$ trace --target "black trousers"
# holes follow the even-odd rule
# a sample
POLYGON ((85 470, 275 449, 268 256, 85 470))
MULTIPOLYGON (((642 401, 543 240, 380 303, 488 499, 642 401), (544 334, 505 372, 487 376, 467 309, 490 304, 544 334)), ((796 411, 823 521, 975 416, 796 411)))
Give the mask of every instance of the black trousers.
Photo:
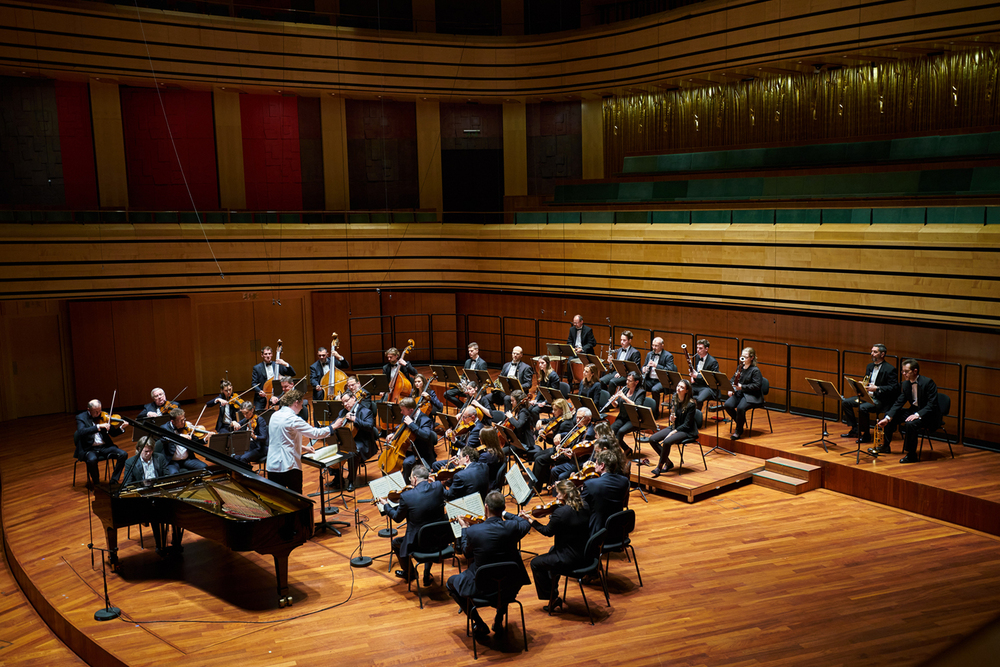
POLYGON ((301 469, 293 469, 283 472, 267 472, 267 478, 277 483, 282 485, 291 490, 301 494, 303 489, 303 473, 301 469))

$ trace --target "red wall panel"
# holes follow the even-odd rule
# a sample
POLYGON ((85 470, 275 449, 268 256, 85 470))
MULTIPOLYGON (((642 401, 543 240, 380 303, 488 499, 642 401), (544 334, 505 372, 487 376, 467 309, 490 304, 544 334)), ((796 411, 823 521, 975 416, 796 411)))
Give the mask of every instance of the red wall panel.
POLYGON ((72 209, 95 209, 99 207, 89 93, 89 89, 86 83, 55 81, 55 88, 66 207, 72 209))
POLYGON ((159 96, 156 90, 121 87, 121 97, 130 207, 134 209, 165 210, 219 209, 219 203, 212 98, 209 92, 165 90, 159 96), (164 108, 169 122, 169 131, 164 116, 164 108))
POLYGON ((293 97, 252 95, 245 94, 240 96, 241 117, 247 208, 253 210, 302 210, 302 174, 300 152, 297 98, 293 97))

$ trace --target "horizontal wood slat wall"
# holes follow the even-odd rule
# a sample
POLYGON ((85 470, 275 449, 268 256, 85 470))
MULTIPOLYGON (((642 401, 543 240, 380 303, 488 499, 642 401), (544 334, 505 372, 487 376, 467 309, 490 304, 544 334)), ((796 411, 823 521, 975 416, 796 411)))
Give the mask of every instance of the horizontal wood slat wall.
POLYGON ((206 225, 203 230, 195 225, 7 225, 0 253, 0 299, 91 298, 267 290, 415 289, 423 290, 496 289, 659 302, 716 304, 730 307, 840 314, 849 317, 899 318, 991 328, 1000 325, 1000 227, 992 225, 751 225, 620 224, 608 225, 577 224, 519 225, 206 225))
POLYGON ((27 69, 45 74, 72 73, 82 76, 112 77, 121 82, 151 79, 151 65, 160 80, 214 86, 358 92, 494 96, 539 95, 604 90, 664 79, 866 47, 976 35, 998 29, 995 5, 985 0, 955 0, 945 12, 932 3, 893 2, 872 4, 855 0, 835 0, 829 3, 800 3, 762 0, 734 4, 710 3, 554 38, 510 37, 504 38, 378 33, 354 29, 254 21, 79 3, 71 7, 5 1, 0 7, 0 66, 17 73, 27 69))

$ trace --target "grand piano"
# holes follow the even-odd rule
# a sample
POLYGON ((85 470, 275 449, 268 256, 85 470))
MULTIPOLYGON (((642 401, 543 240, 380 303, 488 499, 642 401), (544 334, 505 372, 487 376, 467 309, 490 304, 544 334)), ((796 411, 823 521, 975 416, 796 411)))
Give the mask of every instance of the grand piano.
POLYGON ((166 526, 172 526, 176 547, 184 529, 222 544, 235 551, 252 551, 273 556, 276 571, 279 608, 292 604, 292 599, 288 592, 288 560, 290 552, 313 536, 313 501, 254 473, 250 466, 154 425, 135 421, 126 417, 124 421, 158 439, 171 440, 193 451, 209 465, 206 470, 190 471, 113 488, 100 485, 96 488, 92 509, 105 526, 111 566, 118 566, 117 531, 121 528, 142 523, 151 523, 158 551, 165 549, 166 526))

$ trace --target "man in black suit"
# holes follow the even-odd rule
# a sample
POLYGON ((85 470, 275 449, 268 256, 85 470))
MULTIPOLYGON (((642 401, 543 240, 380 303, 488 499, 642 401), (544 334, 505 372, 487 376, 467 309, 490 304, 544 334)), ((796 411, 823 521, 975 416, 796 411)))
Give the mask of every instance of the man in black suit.
POLYGON ((402 356, 397 348, 392 347, 386 350, 385 355, 387 363, 383 365, 382 369, 385 376, 391 379, 394 368, 398 368, 407 378, 411 380, 417 375, 417 371, 409 361, 400 358, 402 356))
MULTIPOLYGON (((334 349, 332 355, 327 348, 320 346, 317 350, 317 359, 314 363, 310 365, 310 384, 313 389, 314 400, 325 400, 326 394, 326 389, 322 384, 323 377, 337 369, 349 369, 350 367, 345 358, 334 349), (330 357, 332 356, 333 358, 332 363, 330 357)), ((332 376, 329 381, 332 385, 333 381, 332 376)))
POLYGON ((114 459, 115 463, 111 478, 111 483, 116 483, 120 477, 128 455, 115 445, 112 438, 121 435, 124 431, 120 425, 112 425, 110 419, 101 420, 102 405, 99 400, 95 399, 88 403, 88 409, 76 416, 77 427, 74 438, 77 459, 85 462, 90 486, 100 482, 99 459, 114 459))
MULTIPOLYGON (((850 427, 849 432, 841 435, 846 438, 855 438, 859 444, 872 442, 870 431, 870 412, 883 413, 895 400, 899 390, 896 369, 890 364, 884 361, 887 348, 882 344, 876 344, 871 347, 872 363, 867 364, 865 376, 868 380, 866 389, 875 402, 862 402, 857 396, 845 397, 843 402, 844 420, 850 427), (855 417, 854 408, 857 407, 860 415, 860 420, 855 417)), ((879 453, 889 453, 890 449, 887 442, 879 448, 879 453)))
MULTIPOLYGON (((500 375, 505 377, 517 379, 521 386, 522 390, 526 393, 530 390, 533 376, 533 370, 530 365, 522 361, 522 348, 516 345, 512 350, 511 357, 511 361, 506 363, 502 366, 500 375)), ((510 399, 501 391, 498 389, 492 392, 490 401, 494 408, 499 410, 499 406, 502 402, 506 411, 510 409, 510 399)))
POLYGON ((446 490, 445 496, 447 500, 462 498, 473 493, 477 493, 484 499, 489 490, 490 481, 488 468, 485 463, 479 463, 479 453, 476 449, 467 446, 462 448, 457 457, 457 463, 466 467, 454 474, 446 490))
POLYGON ((273 396, 271 400, 272 405, 276 405, 282 393, 280 386, 280 376, 294 377, 295 371, 285 359, 274 359, 272 348, 266 346, 261 351, 262 361, 254 366, 252 370, 252 387, 255 391, 254 403, 256 411, 261 412, 269 407, 263 390, 267 380, 272 379, 273 396))
MULTIPOLYGON (((449 578, 447 584, 448 592, 464 611, 468 608, 468 599, 477 593, 475 582, 477 570, 486 565, 504 562, 514 562, 519 570, 515 579, 505 582, 515 589, 515 597, 520 588, 531 583, 518 550, 518 543, 530 530, 530 523, 524 518, 505 512, 505 498, 499 491, 490 491, 486 497, 487 518, 482 524, 470 525, 464 516, 457 519, 463 530, 459 545, 465 554, 469 564, 466 570, 449 578)), ((489 629, 477 611, 473 611, 472 620, 477 638, 488 637, 489 629)), ((497 632, 507 611, 505 607, 497 607, 493 630, 497 632)))
POLYGON ((166 457, 162 454, 154 452, 154 440, 149 436, 144 436, 137 442, 137 454, 126 461, 123 478, 123 486, 145 480, 151 480, 167 474, 168 463, 166 457))
POLYGON ((608 517, 623 510, 630 490, 629 479, 618 471, 617 458, 611 450, 602 450, 595 455, 596 470, 601 477, 585 481, 582 490, 582 497, 591 509, 590 526, 591 534, 605 527, 608 517))
POLYGON ((644 387, 647 393, 651 392, 654 398, 654 416, 658 419, 660 415, 660 396, 663 390, 662 384, 654 372, 655 370, 678 371, 672 354, 664 349, 664 340, 660 337, 655 337, 651 343, 652 349, 646 356, 642 369, 644 387))
POLYGON ((370 409, 356 399, 354 394, 346 392, 340 396, 343 407, 333 425, 334 430, 343 427, 356 429, 353 438, 356 444, 356 453, 349 463, 348 491, 353 491, 356 481, 356 474, 360 464, 368 459, 374 452, 376 447, 375 418, 370 409))
POLYGON ((416 402, 413 398, 407 397, 400 400, 399 405, 403 418, 404 428, 411 432, 412 442, 409 453, 404 459, 402 469, 404 479, 409 483, 411 472, 417 464, 431 465, 436 459, 435 447, 437 440, 437 436, 433 429, 433 422, 427 415, 416 409, 416 402))
MULTIPOLYGON (((397 555, 401 568, 395 572, 396 576, 408 581, 416 576, 416 572, 411 572, 409 556, 416 543, 416 538, 420 528, 425 525, 446 520, 444 508, 445 492, 444 487, 438 482, 428 482, 429 473, 426 467, 419 465, 412 469, 412 480, 414 488, 403 492, 397 507, 390 506, 384 498, 378 500, 385 514, 398 523, 406 521, 406 533, 401 537, 397 537, 392 540, 392 550, 397 555)), ((431 563, 425 563, 423 584, 428 585, 432 584, 431 563)))
MULTIPOLYGON (((477 342, 471 342, 468 346, 468 358, 464 364, 464 369, 487 370, 487 363, 479 355, 479 347, 477 342)), ((445 391, 445 399, 460 409, 463 406, 466 399, 465 391, 459 386, 454 386, 445 391)))
MULTIPOLYGON (((622 361, 632 361, 638 365, 641 360, 641 353, 631 345, 633 337, 632 331, 625 330, 620 337, 620 349, 613 353, 615 359, 622 361)), ((611 393, 615 393, 619 387, 625 383, 625 379, 613 369, 600 380, 603 387, 611 393)), ((609 360, 613 352, 609 351, 609 360)))
POLYGON ((167 403, 167 399, 163 388, 154 388, 151 392, 151 402, 144 405, 137 417, 137 420, 152 418, 166 414, 168 410, 164 411, 167 403))
MULTIPOLYGON (((593 354, 597 344, 596 338, 591 328, 585 325, 581 315, 578 314, 573 317, 572 324, 567 335, 567 345, 571 346, 577 354, 593 354)), ((565 366, 564 376, 571 387, 574 379, 573 370, 573 364, 583 363, 575 358, 569 361, 565 366)))
POLYGON ((719 365, 716 359, 709 354, 710 342, 706 339, 699 339, 696 344, 696 353, 693 357, 696 366, 689 369, 689 376, 692 383, 692 395, 696 401, 698 409, 701 409, 705 401, 715 399, 717 394, 711 389, 700 374, 702 370, 715 372, 719 372, 719 365))
POLYGON ((918 362, 913 359, 906 359, 902 364, 902 375, 904 380, 901 384, 900 394, 885 416, 878 424, 883 427, 888 426, 885 435, 885 444, 890 443, 893 432, 898 424, 904 439, 904 457, 900 459, 900 463, 919 462, 917 454, 918 430, 922 428, 932 431, 937 429, 941 421, 941 416, 936 385, 931 379, 920 375, 918 362))
MULTIPOLYGON (((196 458, 194 452, 180 444, 175 443, 172 439, 161 439, 164 454, 168 461, 168 474, 176 474, 183 470, 200 470, 208 467, 204 462, 196 458)), ((174 433, 180 438, 191 438, 182 434, 187 424, 185 411, 180 408, 175 408, 170 411, 171 420, 163 426, 164 430, 174 433)))

